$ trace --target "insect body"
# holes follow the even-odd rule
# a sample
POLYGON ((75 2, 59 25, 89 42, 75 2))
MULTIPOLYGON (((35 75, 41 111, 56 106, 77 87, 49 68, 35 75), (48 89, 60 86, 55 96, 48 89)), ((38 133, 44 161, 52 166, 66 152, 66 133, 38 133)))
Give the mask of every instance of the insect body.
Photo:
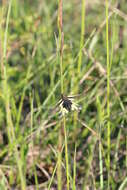
POLYGON ((62 104, 63 108, 64 108, 68 111, 70 112, 72 107, 72 102, 69 98, 62 94, 61 93, 62 104))
POLYGON ((61 109, 60 111, 62 114, 63 115, 67 114, 67 113, 75 110, 78 111, 81 109, 74 101, 74 96, 66 96, 62 94, 61 95, 61 99, 59 103, 59 105, 61 109))

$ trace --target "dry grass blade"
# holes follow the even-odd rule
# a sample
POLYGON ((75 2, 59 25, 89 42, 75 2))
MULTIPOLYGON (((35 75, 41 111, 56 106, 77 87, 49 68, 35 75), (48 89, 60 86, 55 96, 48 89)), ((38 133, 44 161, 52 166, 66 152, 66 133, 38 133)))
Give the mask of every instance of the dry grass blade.
POLYGON ((98 132, 96 132, 88 126, 82 121, 79 119, 77 119, 81 125, 82 125, 90 131, 91 131, 93 135, 95 135, 98 139, 99 137, 100 136, 96 133, 98 132))
MULTIPOLYGON (((100 74, 101 74, 106 77, 106 70, 99 61, 96 61, 94 57, 93 57, 91 53, 87 52, 84 48, 83 50, 84 54, 87 55, 87 56, 95 65, 98 70, 99 70, 100 74)), ((114 83, 110 80, 110 84, 114 91, 116 96, 119 97, 120 97, 119 93, 115 87, 114 83)), ((81 84, 84 82, 85 78, 84 76, 80 81, 81 84)))

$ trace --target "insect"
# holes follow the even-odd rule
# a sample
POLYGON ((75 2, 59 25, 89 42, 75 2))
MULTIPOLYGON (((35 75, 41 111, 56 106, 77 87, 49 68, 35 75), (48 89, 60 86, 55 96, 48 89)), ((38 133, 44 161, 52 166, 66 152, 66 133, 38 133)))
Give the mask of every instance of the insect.
POLYGON ((61 112, 63 116, 64 115, 68 113, 69 112, 76 110, 77 111, 81 110, 81 107, 77 104, 74 102, 74 98, 77 96, 66 96, 63 94, 61 94, 61 99, 58 103, 57 106, 61 107, 60 108, 60 114, 61 112))

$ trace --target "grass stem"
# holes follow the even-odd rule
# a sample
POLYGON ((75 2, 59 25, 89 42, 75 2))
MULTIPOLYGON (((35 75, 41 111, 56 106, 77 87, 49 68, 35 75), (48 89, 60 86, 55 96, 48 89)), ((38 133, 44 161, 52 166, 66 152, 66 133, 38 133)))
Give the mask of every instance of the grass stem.
POLYGON ((69 166, 68 153, 68 148, 67 137, 66 124, 66 120, 64 116, 63 118, 64 130, 65 144, 65 154, 66 166, 66 170, 67 184, 67 190, 71 189, 70 188, 70 184, 69 175, 69 166))
POLYGON ((107 141, 108 153, 107 157, 108 167, 108 190, 110 187, 110 68, 109 53, 109 30, 108 15, 108 0, 106 0, 106 43, 107 59, 107 115, 108 119, 107 124, 107 141))
POLYGON ((7 14, 6 26, 5 31, 4 39, 3 56, 3 70, 4 68, 3 77, 4 78, 3 85, 3 92, 5 99, 4 98, 5 103, 6 113, 7 129, 9 144, 12 149, 12 146, 13 148, 15 158, 17 165, 21 182, 21 188, 22 190, 26 190, 26 184, 24 174, 23 175, 22 160, 20 158, 19 153, 17 149, 15 133, 13 124, 11 115, 10 102, 10 92, 9 87, 7 81, 7 76, 6 65, 7 59, 6 61, 7 44, 7 38, 9 22, 10 14, 11 12, 12 0, 9 1, 9 6, 7 14), (14 143, 14 147, 13 147, 13 143, 14 143))
MULTIPOLYGON (((59 38, 59 42, 57 46, 58 47, 57 49, 57 53, 58 61, 60 65, 60 73, 61 89, 61 94, 63 94, 63 36, 62 29, 63 25, 62 16, 62 2, 63 4, 62 0, 58 0, 58 24, 59 38)), ((62 148, 62 127, 61 128, 59 129, 58 140, 58 161, 57 172, 58 186, 58 190, 62 190, 62 150, 61 152, 62 148)), ((62 126, 62 121, 61 123, 60 121, 60 125, 62 126)))
POLYGON ((85 0, 82 0, 82 9, 81 24, 81 30, 80 45, 79 57, 78 62, 78 73, 80 74, 81 67, 82 61, 82 50, 84 42, 85 28, 85 0))
POLYGON ((76 151, 77 145, 75 144, 74 158, 74 162, 73 171, 73 188, 71 189, 76 190, 76 151))

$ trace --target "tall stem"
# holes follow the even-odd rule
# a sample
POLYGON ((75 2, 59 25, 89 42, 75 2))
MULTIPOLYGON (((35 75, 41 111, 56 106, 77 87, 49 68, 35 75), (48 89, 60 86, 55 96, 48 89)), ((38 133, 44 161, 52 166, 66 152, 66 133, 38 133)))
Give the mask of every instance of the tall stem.
POLYGON ((110 69, 109 54, 109 41, 108 26, 109 26, 108 19, 108 0, 106 0, 106 41, 107 57, 107 115, 108 119, 107 124, 107 140, 108 154, 107 158, 108 164, 108 190, 110 187, 109 188, 110 184, 110 69))
POLYGON ((82 11, 81 26, 81 30, 80 45, 80 49, 78 63, 78 74, 80 74, 82 59, 82 50, 84 42, 85 28, 85 0, 82 0, 82 11))
POLYGON ((68 147, 67 136, 66 125, 66 121, 64 116, 63 119, 64 129, 65 143, 65 154, 66 166, 66 170, 67 184, 67 190, 71 189, 70 188, 70 184, 69 175, 69 166, 68 153, 68 147))
MULTIPOLYGON (((60 72, 61 88, 61 94, 63 94, 63 62, 62 58, 63 54, 63 49, 62 49, 63 47, 62 42, 63 44, 62 29, 62 24, 63 26, 62 19, 62 0, 58 0, 58 22, 59 38, 59 42, 57 46, 57 53, 58 61, 60 65, 60 72)), ((60 127, 58 135, 58 159, 57 172, 58 186, 58 190, 62 190, 62 128, 60 127)), ((62 126, 62 122, 61 121, 60 126, 62 126)))
POLYGON ((9 1, 9 6, 7 14, 6 25, 4 36, 4 45, 3 49, 2 66, 3 71, 2 75, 3 79, 4 79, 2 85, 3 83, 3 93, 5 98, 4 100, 6 111, 6 113, 7 129, 9 144, 12 149, 13 147, 13 151, 16 162, 18 169, 19 174, 21 183, 21 189, 24 190, 26 189, 26 184, 24 174, 23 172, 22 161, 20 158, 16 143, 16 138, 15 134, 14 127, 12 120, 11 114, 10 103, 10 92, 7 80, 8 79, 7 75, 6 66, 7 59, 6 61, 7 44, 7 38, 9 22, 10 15, 12 3, 12 0, 9 1))

